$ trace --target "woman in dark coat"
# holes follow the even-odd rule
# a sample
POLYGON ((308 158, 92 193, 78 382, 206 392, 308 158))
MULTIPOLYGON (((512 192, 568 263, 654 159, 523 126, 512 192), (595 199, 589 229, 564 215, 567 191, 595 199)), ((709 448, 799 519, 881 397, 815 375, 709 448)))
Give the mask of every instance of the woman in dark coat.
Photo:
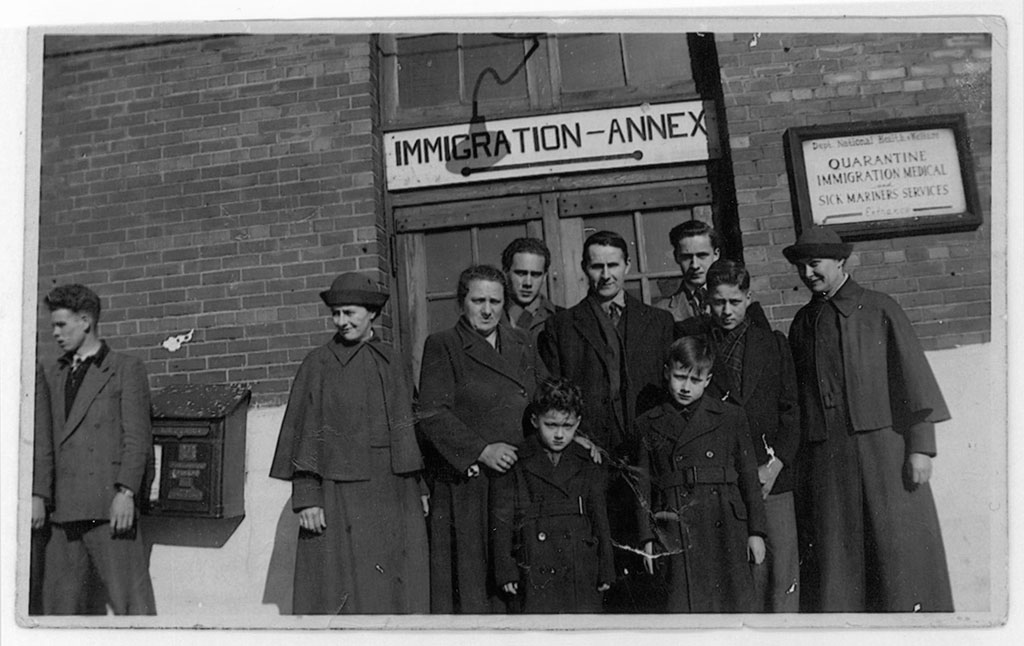
POLYGON ((350 272, 339 276, 321 296, 330 309, 337 332, 330 342, 312 351, 302 363, 294 381, 272 465, 271 476, 292 481, 292 505, 300 524, 296 558, 293 609, 294 614, 425 613, 429 611, 428 548, 424 516, 427 510, 426 491, 420 479, 422 460, 415 437, 410 392, 402 362, 390 349, 374 338, 372 325, 387 299, 368 276, 350 272))
POLYGON ((543 368, 527 333, 500 325, 506 289, 505 274, 491 266, 473 266, 461 273, 456 296, 463 312, 455 327, 432 335, 426 340, 421 368, 418 430, 424 445, 432 491, 430 522, 431 610, 435 613, 487 613, 504 611, 504 604, 489 573, 488 536, 488 487, 492 475, 505 472, 517 461, 517 445, 523 440, 524 413, 543 368))

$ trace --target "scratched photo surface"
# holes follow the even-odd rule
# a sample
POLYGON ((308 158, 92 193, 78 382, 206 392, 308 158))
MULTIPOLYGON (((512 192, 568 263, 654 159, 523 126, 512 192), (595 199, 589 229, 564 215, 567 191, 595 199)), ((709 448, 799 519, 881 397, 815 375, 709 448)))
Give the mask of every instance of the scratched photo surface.
MULTIPOLYGON (((122 31, 33 29, 28 52, 39 97, 28 150, 27 307, 37 311, 36 328, 24 330, 26 393, 33 393, 32 358, 46 370, 61 358, 45 297, 57 285, 82 282, 102 300, 99 334, 113 353, 142 360, 151 394, 153 455, 135 500, 156 615, 123 617, 113 614, 97 571, 86 571, 76 616, 46 615, 42 599, 52 527, 30 528, 34 465, 32 396, 22 408, 16 617, 22 627, 418 628, 573 629, 740 627, 931 627, 1000 625, 1007 614, 1006 399, 1005 258, 1005 26, 998 20, 948 18, 862 21, 761 18, 632 18, 617 19, 405 20, 376 23, 335 21, 126 26, 122 31), (790 356, 785 336, 812 294, 782 252, 827 216, 863 226, 844 267, 860 286, 890 295, 905 313, 949 412, 937 418, 930 483, 937 523, 907 528, 907 542, 943 551, 953 609, 913 603, 902 612, 753 613, 750 559, 766 529, 756 454, 775 460, 777 452, 729 429, 681 449, 671 428, 671 371, 661 362, 690 294, 668 232, 683 220, 705 221, 721 235, 720 257, 743 261, 750 274, 751 322, 790 356), (295 617, 296 587, 340 578, 296 556, 303 540, 291 476, 271 472, 293 407, 301 408, 300 365, 344 329, 322 293, 340 273, 366 272, 389 298, 372 323, 375 342, 391 349, 366 360, 382 377, 345 378, 347 393, 399 379, 409 393, 367 396, 361 418, 386 428, 406 397, 426 466, 421 493, 430 494, 425 521, 411 488, 413 529, 382 509, 384 493, 335 482, 350 552, 338 558, 360 576, 399 577, 364 550, 404 550, 430 607, 376 598, 352 615, 295 617), (596 446, 572 445, 561 458, 589 474, 600 455, 600 486, 588 480, 565 507, 514 506, 538 488, 528 469, 549 467, 542 439, 516 437, 521 475, 504 479, 453 436, 470 430, 494 444, 540 425, 524 412, 538 384, 550 376, 570 377, 584 390, 578 429, 596 446), (551 254, 537 287, 552 311, 494 347, 460 328, 491 316, 460 297, 459 275, 468 265, 502 265, 502 249, 520 237, 542 238, 551 254), (612 231, 625 242, 630 262, 617 287, 649 320, 627 311, 621 347, 590 367, 573 316, 586 316, 587 291, 606 284, 590 273, 582 242, 597 231, 612 231), (610 358, 619 363, 613 383, 629 402, 605 402, 586 385, 610 358), (913 119, 959 118, 957 137, 921 143, 913 119), (806 162, 795 167, 786 142, 788 131, 824 127, 806 162), (493 582, 501 548, 522 595, 493 582), (479 524, 474 566, 464 565, 460 532, 479 524), (476 607, 458 577, 478 577, 486 596, 476 607)), ((910 400, 898 361, 890 356, 867 379, 891 380, 894 400, 910 400)), ((307 441, 321 444, 345 432, 327 418, 307 441)), ((740 397, 716 386, 709 371, 707 401, 740 397)), ((350 473, 390 464, 371 451, 350 473)), ((784 379, 780 354, 756 367, 784 379)), ((878 575, 868 575, 861 594, 880 595, 878 575)), ((794 580, 779 597, 808 589, 794 580)), ((616 332, 593 323, 593 339, 616 332)))

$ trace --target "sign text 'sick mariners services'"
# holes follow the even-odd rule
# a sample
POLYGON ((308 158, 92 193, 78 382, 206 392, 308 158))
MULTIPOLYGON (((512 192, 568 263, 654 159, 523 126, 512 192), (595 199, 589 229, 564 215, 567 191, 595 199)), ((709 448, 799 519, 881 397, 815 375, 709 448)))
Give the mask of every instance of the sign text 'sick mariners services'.
POLYGON ((707 129, 702 101, 690 101, 499 120, 388 133, 384 136, 388 187, 396 190, 558 173, 706 160, 709 156, 707 129))
POLYGON ((962 213, 967 207, 954 134, 950 128, 867 134, 808 140, 802 143, 810 203, 814 224, 839 224, 962 213))

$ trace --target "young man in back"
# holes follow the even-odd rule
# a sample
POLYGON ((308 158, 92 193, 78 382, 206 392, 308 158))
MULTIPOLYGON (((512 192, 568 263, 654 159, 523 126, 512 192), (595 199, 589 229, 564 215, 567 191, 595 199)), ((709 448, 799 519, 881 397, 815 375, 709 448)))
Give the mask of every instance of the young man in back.
POLYGON ((529 332, 535 344, 546 320, 564 308, 554 305, 542 294, 551 260, 550 252, 542 240, 534 238, 516 238, 502 252, 502 269, 508 279, 509 289, 506 300, 505 311, 506 320, 514 328, 522 329, 529 332))
POLYGON ((46 552, 43 592, 43 614, 80 614, 97 601, 88 597, 97 591, 89 586, 91 569, 98 576, 106 602, 115 614, 155 614, 155 604, 145 548, 138 527, 138 500, 144 495, 144 475, 152 454, 150 395, 145 369, 141 360, 111 350, 99 336, 100 298, 86 286, 74 284, 55 287, 44 300, 50 312, 54 337, 64 353, 55 364, 46 367, 36 395, 37 413, 35 433, 32 512, 32 528, 39 529, 50 523, 53 530, 46 552))

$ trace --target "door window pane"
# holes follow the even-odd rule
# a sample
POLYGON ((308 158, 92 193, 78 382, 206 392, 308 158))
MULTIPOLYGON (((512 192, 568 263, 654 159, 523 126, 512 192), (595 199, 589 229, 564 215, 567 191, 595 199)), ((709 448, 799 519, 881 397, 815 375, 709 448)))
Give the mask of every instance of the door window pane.
POLYGON ((667 272, 678 272, 678 267, 673 256, 673 251, 670 245, 669 232, 677 225, 692 218, 691 212, 687 210, 667 210, 642 213, 642 219, 647 257, 647 271, 654 273, 667 272))
POLYGON ((619 34, 586 34, 575 36, 559 35, 558 46, 563 91, 572 92, 618 88, 625 86, 625 79, 619 34))
POLYGON ((686 33, 670 34, 623 34, 623 48, 628 84, 633 87, 660 86, 675 82, 692 80, 691 66, 686 33))
POLYGON ((428 333, 432 334, 436 332, 451 328, 456 324, 460 315, 460 310, 457 304, 454 296, 446 298, 428 300, 427 310, 428 320, 428 333))
POLYGON ((492 265, 501 269, 501 254, 505 247, 513 240, 520 237, 526 237, 527 233, 526 222, 516 223, 517 224, 493 226, 479 229, 478 233, 479 263, 492 265))
POLYGON ((458 37, 454 34, 438 34, 434 35, 403 38, 398 40, 398 93, 400 106, 405 108, 430 106, 459 103, 460 94, 458 52, 456 46, 458 37))
POLYGON ((632 214, 597 216, 584 218, 584 239, 594 233, 604 230, 616 232, 624 238, 629 249, 630 260, 632 265, 631 271, 638 272, 636 237, 632 214))
POLYGON ((425 235, 425 249, 428 269, 427 284, 428 294, 443 292, 456 292, 459 274, 472 263, 471 230, 463 230, 432 232, 425 235))

